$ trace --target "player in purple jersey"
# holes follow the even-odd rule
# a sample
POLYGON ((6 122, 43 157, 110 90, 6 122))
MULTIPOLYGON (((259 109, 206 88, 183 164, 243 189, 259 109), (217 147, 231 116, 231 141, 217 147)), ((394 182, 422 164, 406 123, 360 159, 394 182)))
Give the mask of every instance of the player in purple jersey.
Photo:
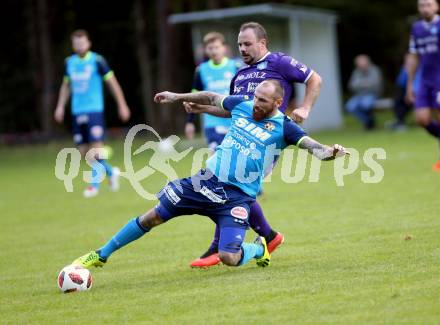
MULTIPOLYGON (((415 22, 412 27, 410 39, 408 64, 407 97, 408 102, 415 103, 415 115, 417 123, 428 131, 431 135, 440 140, 440 42, 439 38, 440 28, 440 16, 437 14, 439 6, 436 0, 418 0, 418 10, 422 19, 415 22), (421 72, 420 85, 415 97, 413 87, 413 82, 418 66, 420 66, 421 72)), ((433 166, 433 171, 440 171, 440 158, 433 166)))
MULTIPOLYGON (((284 91, 283 102, 279 109, 298 123, 303 122, 308 116, 312 107, 320 92, 321 78, 317 73, 293 58, 281 52, 271 53, 267 47, 268 39, 266 31, 261 24, 254 22, 249 22, 241 25, 238 37, 238 44, 241 56, 245 65, 237 73, 231 81, 230 94, 235 95, 247 95, 252 99, 256 88, 265 79, 274 79, 279 81, 284 91), (294 83, 302 83, 306 84, 303 102, 298 108, 291 107, 294 83)), ((258 202, 254 201, 250 208, 249 223, 252 229, 265 239, 268 244, 268 248, 271 253, 284 242, 284 237, 281 233, 274 231, 268 223, 258 202)), ((194 267, 208 267, 220 263, 218 256, 219 228, 216 227, 214 238, 209 248, 200 258, 193 261, 190 265, 194 267)))

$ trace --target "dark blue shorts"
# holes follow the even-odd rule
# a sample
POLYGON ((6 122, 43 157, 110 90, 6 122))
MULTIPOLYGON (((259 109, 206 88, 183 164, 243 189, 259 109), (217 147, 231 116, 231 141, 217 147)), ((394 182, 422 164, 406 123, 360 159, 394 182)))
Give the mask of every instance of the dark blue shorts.
POLYGON ((202 170, 197 174, 193 176, 168 183, 158 194, 159 204, 155 207, 156 211, 163 220, 167 221, 177 216, 197 214, 207 216, 217 224, 220 228, 219 250, 235 253, 239 251, 247 230, 249 226, 248 221, 250 205, 256 200, 243 192, 237 187, 221 182, 209 171, 202 170))
POLYGON ((205 128, 205 131, 204 129, 206 139, 208 146, 211 150, 215 150, 218 145, 220 145, 224 138, 227 132, 227 128, 217 128, 213 127, 215 128, 205 128))
POLYGON ((73 139, 76 145, 86 144, 103 141, 104 137, 104 113, 89 113, 87 114, 81 114, 72 116, 72 121, 73 125, 72 129, 73 133, 73 139))

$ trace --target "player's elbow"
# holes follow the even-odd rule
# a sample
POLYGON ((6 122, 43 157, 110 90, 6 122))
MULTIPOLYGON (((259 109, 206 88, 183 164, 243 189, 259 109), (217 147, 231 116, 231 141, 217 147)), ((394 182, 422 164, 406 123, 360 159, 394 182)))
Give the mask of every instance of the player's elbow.
POLYGON ((320 75, 315 71, 312 75, 309 81, 311 81, 312 84, 316 87, 320 88, 322 83, 322 79, 320 75))

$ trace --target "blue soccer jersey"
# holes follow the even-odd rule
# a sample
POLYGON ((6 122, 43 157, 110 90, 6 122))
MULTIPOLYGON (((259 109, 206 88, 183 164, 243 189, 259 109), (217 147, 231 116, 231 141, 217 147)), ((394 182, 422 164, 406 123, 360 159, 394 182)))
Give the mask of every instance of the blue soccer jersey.
MULTIPOLYGON (((216 64, 211 60, 205 62, 199 65, 196 70, 193 86, 193 91, 209 91, 221 94, 228 95, 229 93, 230 82, 239 68, 239 63, 236 61, 225 57, 220 64, 216 64)), ((229 127, 230 123, 230 119, 222 118, 206 114, 203 114, 203 122, 204 128, 229 127)))
POLYGON ((72 96, 71 105, 73 115, 103 112, 104 107, 103 92, 103 80, 107 80, 113 75, 113 71, 109 67, 105 59, 96 53, 92 52, 88 52, 83 58, 75 54, 67 58, 65 62, 65 67, 64 78, 69 82, 72 96))
POLYGON ((253 102, 247 96, 226 96, 222 104, 224 109, 232 112, 231 126, 223 141, 214 154, 207 160, 206 167, 221 181, 236 186, 248 195, 255 198, 260 189, 263 178, 264 172, 285 147, 291 144, 298 145, 306 135, 305 131, 289 118, 279 111, 275 116, 259 121, 253 120, 253 102))

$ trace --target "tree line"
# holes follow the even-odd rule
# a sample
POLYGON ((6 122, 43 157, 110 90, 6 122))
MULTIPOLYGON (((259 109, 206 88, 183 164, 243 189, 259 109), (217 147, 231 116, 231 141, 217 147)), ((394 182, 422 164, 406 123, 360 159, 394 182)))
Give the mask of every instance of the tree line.
MULTIPOLYGON (((80 0, 6 0, 1 3, 0 28, 2 39, 0 54, 0 134, 34 132, 49 138, 65 129, 56 125, 53 120, 53 113, 63 73, 64 58, 71 54, 69 34, 75 29, 82 28, 89 31, 93 45, 92 50, 104 55, 120 81, 133 115, 129 124, 148 123, 163 134, 182 131, 185 117, 184 112, 167 107, 156 108, 151 98, 156 90, 171 89, 178 91, 190 90, 194 65, 191 41, 190 25, 167 25, 167 15, 174 13, 249 5, 249 1, 237 0, 160 0, 151 1, 141 0, 119 1, 115 2, 99 0, 90 1, 80 0)), ((340 63, 344 83, 348 79, 352 66, 352 58, 359 53, 367 53, 383 70, 386 77, 392 81, 398 69, 407 46, 410 17, 416 15, 416 1, 399 0, 390 2, 375 0, 292 0, 288 1, 272 1, 304 6, 335 10, 340 17, 338 28, 340 63)), ((106 100, 106 116, 109 126, 121 126, 112 100, 106 100)), ((254 1, 254 5, 265 1, 254 1)), ((70 127, 68 119, 65 126, 70 127)))

